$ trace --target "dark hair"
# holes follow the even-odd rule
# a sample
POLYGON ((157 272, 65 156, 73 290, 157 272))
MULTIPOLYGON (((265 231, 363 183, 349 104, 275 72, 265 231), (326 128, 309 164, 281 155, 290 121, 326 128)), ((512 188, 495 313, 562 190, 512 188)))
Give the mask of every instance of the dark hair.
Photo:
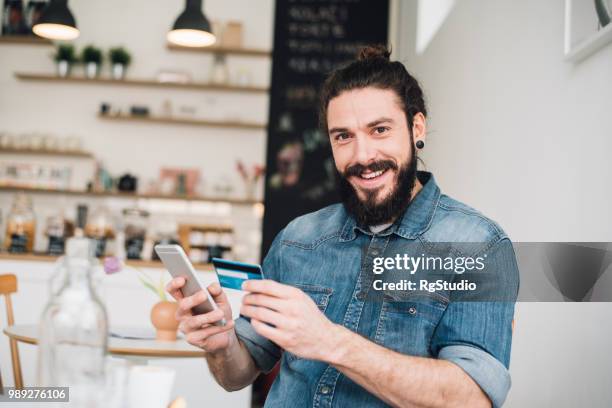
POLYGON ((368 87, 373 87, 381 89, 391 89, 396 93, 407 118, 409 132, 411 132, 414 116, 418 113, 422 113, 425 117, 427 114, 423 92, 416 79, 409 73, 400 61, 390 61, 390 52, 385 45, 372 45, 361 49, 356 60, 343 67, 337 69, 330 74, 324 83, 321 92, 319 120, 323 131, 327 134, 327 109, 331 100, 346 91, 368 87))

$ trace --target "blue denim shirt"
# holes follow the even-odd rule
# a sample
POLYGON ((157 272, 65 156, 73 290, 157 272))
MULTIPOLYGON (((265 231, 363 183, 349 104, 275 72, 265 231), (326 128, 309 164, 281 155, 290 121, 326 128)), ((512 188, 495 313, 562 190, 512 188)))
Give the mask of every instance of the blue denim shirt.
MULTIPOLYGON (((430 173, 419 172, 418 176, 423 186, 402 217, 384 231, 374 234, 358 226, 339 203, 295 219, 276 238, 264 262, 263 269, 267 278, 300 288, 310 296, 329 319, 385 347, 403 354, 447 360, 461 367, 481 388, 497 408, 503 404, 511 384, 508 368, 510 358, 514 304, 518 290, 518 271, 511 242, 499 226, 473 209, 442 194, 430 173), (472 243, 475 253, 486 253, 489 269, 494 271, 498 283, 511 293, 510 299, 502 302, 466 301, 447 292, 424 293, 391 294, 380 299, 368 295, 374 277, 372 265, 374 258, 415 251, 411 245, 419 244, 419 251, 425 251, 437 242, 472 243)), ((385 403, 326 363, 298 358, 257 334, 247 320, 241 317, 236 322, 236 333, 249 351, 258 367, 266 373, 280 360, 280 373, 274 382, 266 401, 265 407, 383 407, 385 403)))

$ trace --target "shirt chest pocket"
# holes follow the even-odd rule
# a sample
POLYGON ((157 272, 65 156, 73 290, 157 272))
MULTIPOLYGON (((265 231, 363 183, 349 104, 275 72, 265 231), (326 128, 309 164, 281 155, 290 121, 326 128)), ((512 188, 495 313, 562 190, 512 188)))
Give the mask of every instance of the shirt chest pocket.
POLYGON ((375 337, 375 342, 385 347, 404 354, 426 357, 430 356, 429 346, 435 330, 445 311, 448 301, 442 297, 419 293, 411 293, 397 297, 385 297, 381 309, 375 337))
MULTIPOLYGON (((317 285, 303 284, 290 284, 293 286, 301 290, 309 296, 314 302, 322 313, 325 313, 326 310, 333 292, 333 289, 317 285)), ((284 355, 288 364, 292 365, 292 363, 302 361, 306 361, 289 352, 283 352, 284 355)))
POLYGON ((329 300, 333 292, 333 289, 317 285, 301 284, 290 284, 293 286, 301 290, 308 295, 322 312, 326 312, 325 311, 329 303, 329 300))

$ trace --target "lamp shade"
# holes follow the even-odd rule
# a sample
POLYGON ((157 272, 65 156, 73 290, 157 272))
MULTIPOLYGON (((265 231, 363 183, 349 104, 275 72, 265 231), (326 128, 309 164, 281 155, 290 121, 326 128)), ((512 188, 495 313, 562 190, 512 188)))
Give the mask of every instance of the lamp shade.
POLYGON ((72 40, 78 37, 80 33, 77 28, 75 19, 68 7, 67 0, 51 0, 47 7, 43 10, 39 19, 32 29, 35 34, 41 37, 57 40, 72 40))
POLYGON ((184 11, 177 18, 172 28, 167 35, 167 40, 171 43, 178 45, 190 47, 204 47, 209 46, 215 43, 216 37, 212 32, 210 23, 203 13, 201 0, 186 0, 186 6, 184 11))

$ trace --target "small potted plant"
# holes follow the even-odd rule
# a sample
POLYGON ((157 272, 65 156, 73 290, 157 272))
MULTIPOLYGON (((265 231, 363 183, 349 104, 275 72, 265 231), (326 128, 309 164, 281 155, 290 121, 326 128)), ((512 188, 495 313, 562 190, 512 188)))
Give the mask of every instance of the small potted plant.
POLYGON ((85 67, 85 76, 89 79, 96 78, 99 74, 103 58, 102 51, 92 45, 87 45, 83 50, 81 56, 81 61, 85 67))
POLYGON ((151 321, 156 330, 156 336, 157 340, 166 341, 175 341, 177 337, 177 331, 179 323, 175 317, 178 306, 176 302, 168 300, 165 291, 165 287, 162 274, 158 283, 147 275, 140 271, 139 278, 143 285, 155 293, 159 300, 153 307, 150 315, 151 321))
POLYGON ((177 332, 179 324, 175 317, 178 306, 176 302, 170 301, 166 295, 163 274, 161 274, 158 283, 147 274, 137 268, 126 267, 120 259, 116 257, 107 257, 104 261, 104 271, 108 276, 126 269, 130 269, 135 270, 138 274, 138 278, 145 287, 153 292, 159 301, 151 308, 150 318, 152 323, 156 330, 156 339, 162 341, 175 341, 177 337, 177 332))
POLYGON ((127 67, 131 61, 131 56, 125 48, 121 47, 117 47, 109 49, 109 57, 111 62, 112 78, 118 80, 124 79, 127 67))
POLYGON ((57 48, 53 58, 56 63, 57 75, 61 77, 67 77, 70 73, 72 65, 76 62, 75 50, 73 45, 67 44, 60 44, 57 48))

